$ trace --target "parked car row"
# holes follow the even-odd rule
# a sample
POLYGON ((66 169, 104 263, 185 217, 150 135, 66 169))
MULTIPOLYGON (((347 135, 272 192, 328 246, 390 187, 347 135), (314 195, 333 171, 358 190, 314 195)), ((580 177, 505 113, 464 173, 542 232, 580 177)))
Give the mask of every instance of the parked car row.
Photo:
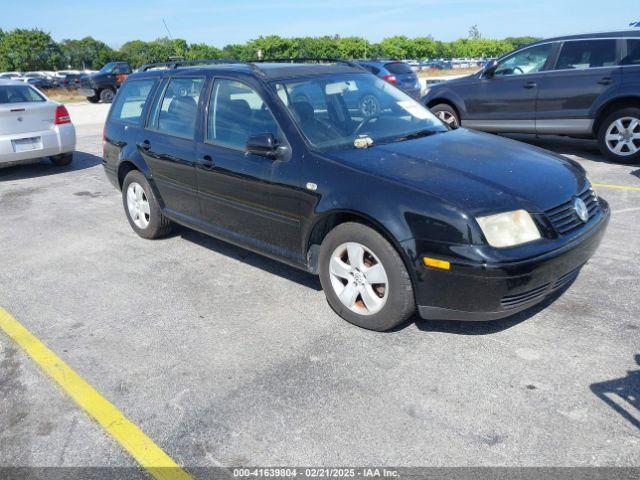
POLYGON ((72 70, 67 70, 63 71, 44 71, 22 72, 4 72, 0 73, 0 79, 21 81, 32 85, 39 89, 62 88, 77 88, 80 83, 80 79, 84 76, 93 73, 89 70, 82 71, 72 70))

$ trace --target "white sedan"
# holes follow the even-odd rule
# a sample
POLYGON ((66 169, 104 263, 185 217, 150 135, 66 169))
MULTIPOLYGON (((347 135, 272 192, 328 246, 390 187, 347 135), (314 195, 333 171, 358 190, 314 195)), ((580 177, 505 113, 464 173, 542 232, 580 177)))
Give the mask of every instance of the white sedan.
POLYGON ((63 166, 71 163, 76 143, 75 129, 65 106, 50 100, 34 87, 23 82, 0 79, 0 167, 19 164, 36 162, 48 156, 55 165, 63 166))

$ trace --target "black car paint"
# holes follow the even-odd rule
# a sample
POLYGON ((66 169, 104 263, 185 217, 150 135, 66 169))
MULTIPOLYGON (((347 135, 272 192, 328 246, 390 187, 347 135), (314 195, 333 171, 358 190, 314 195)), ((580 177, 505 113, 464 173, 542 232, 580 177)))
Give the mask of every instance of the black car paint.
POLYGON ((462 129, 398 143, 321 154, 310 147, 272 87, 250 70, 238 66, 233 69, 194 68, 135 73, 126 82, 144 78, 158 79, 143 108, 142 124, 159 93, 161 78, 206 76, 207 80, 203 92, 209 92, 215 78, 231 78, 252 86, 268 105, 286 138, 285 150, 279 161, 203 142, 207 93, 200 96, 195 142, 151 131, 147 127, 106 120, 103 163, 109 179, 119 189, 128 170, 135 167, 146 176, 166 215, 176 222, 311 272, 317 272, 316 260, 321 231, 338 221, 355 219, 373 226, 397 248, 412 278, 417 303, 422 316, 476 320, 503 317, 534 304, 530 302, 510 310, 500 309, 501 296, 525 292, 582 266, 595 250, 610 216, 606 202, 599 199, 600 209, 584 228, 564 237, 553 233, 542 212, 571 198, 588 186, 583 169, 574 162, 516 142, 462 129), (530 210, 544 238, 518 247, 499 249, 488 246, 474 216, 521 208, 530 210), (451 272, 424 267, 421 260, 426 254, 452 262, 451 272))
POLYGON ((538 45, 549 43, 554 44, 551 53, 542 71, 530 74, 494 77, 481 72, 468 76, 434 85, 422 99, 422 103, 429 107, 444 103, 451 105, 458 113, 463 127, 467 123, 474 128, 480 128, 469 122, 488 121, 505 123, 499 127, 491 128, 492 132, 517 132, 595 137, 603 114, 611 107, 640 102, 640 65, 622 65, 574 70, 553 70, 562 42, 596 39, 601 40, 616 39, 616 55, 618 64, 625 57, 627 50, 627 39, 640 38, 640 32, 626 31, 559 37, 536 42, 504 55, 498 61, 508 57, 519 51, 538 45), (575 131, 560 124, 545 127, 545 121, 586 120, 591 127, 581 131, 575 131), (513 121, 527 121, 526 127, 513 121))

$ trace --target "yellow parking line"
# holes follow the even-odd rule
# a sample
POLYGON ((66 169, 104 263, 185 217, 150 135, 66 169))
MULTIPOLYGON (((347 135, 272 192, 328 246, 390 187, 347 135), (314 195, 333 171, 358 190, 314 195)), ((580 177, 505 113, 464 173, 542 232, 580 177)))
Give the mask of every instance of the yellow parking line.
POLYGON ((0 306, 0 328, 22 348, 39 366, 43 371, 59 384, 66 393, 72 397, 75 402, 99 423, 105 431, 109 434, 126 450, 133 456, 136 461, 158 480, 184 480, 191 479, 190 475, 183 470, 161 449, 135 425, 126 418, 116 407, 103 397, 51 350, 40 341, 5 310, 0 306))
POLYGON ((625 186, 621 185, 607 184, 598 183, 594 183, 591 185, 598 187, 616 189, 625 190, 636 191, 640 191, 640 187, 625 186))

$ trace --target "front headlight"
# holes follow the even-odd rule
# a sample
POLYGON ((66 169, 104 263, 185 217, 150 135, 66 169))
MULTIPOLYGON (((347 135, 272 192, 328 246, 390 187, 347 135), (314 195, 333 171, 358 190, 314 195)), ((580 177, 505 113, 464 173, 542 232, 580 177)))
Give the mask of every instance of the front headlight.
POLYGON ((541 238, 540 233, 529 213, 524 210, 516 210, 518 211, 508 212, 477 218, 477 221, 481 228, 489 244, 494 247, 508 247, 523 244, 541 238))

